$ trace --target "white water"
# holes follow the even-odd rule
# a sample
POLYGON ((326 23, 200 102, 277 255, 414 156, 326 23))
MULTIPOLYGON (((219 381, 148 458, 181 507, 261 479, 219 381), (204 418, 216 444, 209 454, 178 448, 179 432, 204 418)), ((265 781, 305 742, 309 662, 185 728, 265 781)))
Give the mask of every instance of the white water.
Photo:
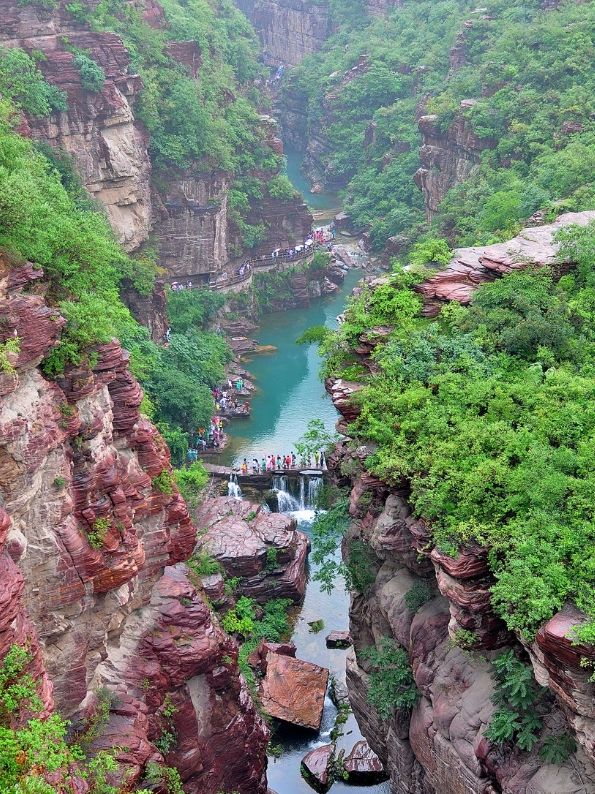
POLYGON ((237 475, 234 473, 230 474, 227 489, 228 487, 228 495, 236 499, 242 499, 242 493, 238 482, 237 475))
POLYGON ((276 475, 273 479, 273 489, 276 493, 279 512, 292 512, 298 520, 312 520, 316 506, 316 500, 318 492, 323 483, 322 475, 317 471, 305 474, 300 474, 298 483, 284 475, 276 475))

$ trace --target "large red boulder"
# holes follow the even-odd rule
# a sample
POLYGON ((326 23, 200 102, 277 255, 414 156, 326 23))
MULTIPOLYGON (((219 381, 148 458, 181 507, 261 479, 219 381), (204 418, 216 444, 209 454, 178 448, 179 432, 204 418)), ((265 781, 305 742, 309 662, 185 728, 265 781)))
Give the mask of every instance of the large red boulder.
POLYGON ((261 684, 260 692, 263 709, 271 717, 302 727, 316 730, 320 728, 329 675, 328 670, 312 663, 277 653, 270 653, 267 658, 266 674, 261 684))

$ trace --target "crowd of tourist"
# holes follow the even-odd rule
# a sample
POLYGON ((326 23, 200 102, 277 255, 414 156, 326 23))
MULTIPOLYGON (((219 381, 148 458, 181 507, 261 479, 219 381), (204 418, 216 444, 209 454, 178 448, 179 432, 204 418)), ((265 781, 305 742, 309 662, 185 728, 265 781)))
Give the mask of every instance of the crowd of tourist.
POLYGON ((293 470, 313 467, 317 469, 326 469, 326 462, 323 453, 318 451, 313 454, 308 454, 300 456, 299 460, 294 452, 283 455, 278 454, 274 455, 263 456, 260 461, 255 456, 249 464, 248 458, 244 458, 239 470, 241 475, 256 474, 263 474, 269 472, 279 472, 292 469, 293 470))

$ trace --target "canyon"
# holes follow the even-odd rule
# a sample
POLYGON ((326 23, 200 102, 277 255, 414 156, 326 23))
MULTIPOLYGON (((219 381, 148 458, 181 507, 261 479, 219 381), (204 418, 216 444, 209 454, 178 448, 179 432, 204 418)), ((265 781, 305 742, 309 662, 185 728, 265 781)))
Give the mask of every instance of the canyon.
MULTIPOLYGON (((167 444, 155 425, 141 412, 142 390, 131 370, 131 356, 117 340, 91 347, 89 358, 50 378, 42 363, 59 341, 66 323, 42 269, 3 248, 0 252, 0 340, 20 342, 0 369, 0 660, 16 644, 28 648, 27 671, 35 680, 44 715, 61 714, 78 729, 104 716, 90 746, 91 753, 115 749, 112 783, 125 791, 149 785, 156 794, 170 794, 167 779, 149 780, 151 765, 178 770, 186 794, 273 794, 266 771, 271 729, 260 708, 285 722, 318 730, 325 715, 328 670, 319 663, 295 659, 295 644, 261 642, 248 660, 259 690, 242 664, 238 640, 224 630, 224 619, 242 597, 254 600, 258 616, 272 598, 292 601, 295 633, 312 640, 298 611, 308 590, 308 538, 294 514, 273 513, 257 500, 208 495, 199 505, 186 504, 176 485, 167 444), (217 564, 216 572, 197 574, 195 563, 201 553, 217 564)), ((355 379, 328 378, 325 386, 338 415, 340 439, 327 463, 336 484, 348 490, 350 524, 342 544, 345 560, 354 542, 365 546, 371 579, 364 591, 352 587, 348 629, 339 627, 336 660, 346 659, 348 696, 362 734, 343 761, 350 784, 377 784, 388 774, 393 794, 591 794, 595 789, 594 648, 569 639, 586 616, 569 603, 545 622, 532 641, 509 630, 491 606, 492 577, 486 549, 472 542, 450 557, 434 543, 430 526, 413 514, 409 482, 389 485, 365 469, 374 445, 355 445, 348 426, 362 412, 357 396, 364 386, 355 379), (507 648, 526 659, 544 692, 543 721, 553 736, 570 734, 577 744, 566 760, 545 763, 536 749, 500 748, 484 736, 494 711, 493 661, 507 648), (397 708, 387 718, 370 704, 374 667, 363 651, 388 639, 406 652, 419 696, 412 709, 397 708), (407 596, 420 585, 429 596, 413 610, 407 596), (460 642, 466 632, 474 632, 473 649, 460 642)), ((70 157, 86 190, 103 208, 124 250, 139 254, 152 247, 162 272, 150 297, 126 284, 124 300, 154 340, 162 340, 168 328, 166 282, 190 279, 210 286, 246 258, 301 243, 312 229, 312 214, 299 196, 276 198, 266 193, 251 201, 245 222, 265 229, 257 246, 246 247, 234 213, 234 173, 200 163, 155 174, 148 131, 137 115, 143 83, 120 36, 95 29, 59 2, 55 7, 1 0, 0 45, 33 53, 44 77, 65 92, 69 107, 44 119, 21 113, 19 133, 70 157), (100 91, 85 90, 74 52, 86 51, 106 74, 100 91)), ((435 318, 449 301, 468 305, 477 287, 529 266, 551 266, 560 276, 573 264, 557 260, 556 231, 572 224, 583 228, 595 221, 595 211, 562 213, 550 224, 542 216, 506 242, 456 249, 450 262, 415 286, 425 319, 435 318)), ((467 100, 446 127, 420 102, 415 112, 422 146, 415 181, 422 192, 427 219, 433 220, 449 188, 472 177, 485 152, 497 146, 494 139, 476 135, 464 112, 474 100, 467 100)), ((267 114, 260 115, 260 144, 281 156, 284 142, 306 150, 305 170, 317 190, 343 188, 345 180, 333 173, 325 127, 342 111, 340 93, 370 70, 370 58, 363 53, 349 69, 337 73, 325 94, 318 124, 308 129, 302 96, 286 92, 278 108, 280 124, 267 114)), ((335 30, 330 5, 307 0, 240 0, 238 5, 255 27, 267 66, 294 66, 320 49, 335 30)), ((289 295, 272 294, 267 309, 281 313, 339 293, 346 271, 336 263, 317 273, 293 275, 289 295)), ((276 436, 280 445, 293 445, 302 415, 328 417, 310 386, 281 395, 296 416, 275 418, 292 429, 276 436)), ((366 372, 375 372, 374 356, 392 329, 378 326, 359 334, 355 355, 366 372)), ((220 327, 230 336, 254 332, 256 313, 239 299, 232 311, 222 310, 220 327)), ((196 76, 205 56, 196 41, 168 41, 168 56, 196 76)), ((335 748, 325 743, 302 760, 312 777, 328 775, 335 748)), ((137 5, 155 32, 168 26, 164 10, 154 1, 137 5)), ((48 779, 62 793, 88 794, 89 785, 75 766, 66 786, 48 779)), ((464 30, 449 55, 452 72, 466 64, 464 30)), ((368 0, 367 12, 380 17, 395 3, 368 0)), ((248 436, 248 442, 269 452, 270 436, 248 436)), ((366 131, 366 146, 374 146, 376 127, 371 121, 366 131)), ((408 143, 395 139, 392 154, 409 152, 408 143)), ((373 289, 390 283, 385 277, 369 281, 373 289)), ((304 364, 287 355, 289 369, 304 364)))

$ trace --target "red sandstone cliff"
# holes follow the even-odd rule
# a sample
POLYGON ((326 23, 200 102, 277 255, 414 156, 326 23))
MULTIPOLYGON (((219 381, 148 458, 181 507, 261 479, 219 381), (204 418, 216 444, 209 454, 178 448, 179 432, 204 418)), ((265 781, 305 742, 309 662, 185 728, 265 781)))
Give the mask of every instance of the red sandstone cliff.
POLYGON ((4 254, 0 259, 0 342, 16 334, 21 342, 19 355, 11 355, 14 368, 0 375, 0 660, 13 642, 28 643, 34 656, 30 668, 38 680, 45 705, 73 718, 92 707, 97 689, 106 684, 114 694, 108 726, 95 745, 121 748, 116 756, 132 784, 141 778, 147 760, 163 760, 154 743, 164 728, 162 708, 167 694, 174 706, 173 726, 179 739, 164 760, 179 768, 188 794, 214 794, 222 790, 236 790, 244 794, 263 794, 266 790, 264 749, 269 733, 256 711, 237 668, 237 646, 218 625, 181 561, 191 555, 196 533, 185 504, 174 486, 168 486, 169 451, 153 425, 139 414, 142 391, 128 369, 128 355, 116 341, 97 348, 94 366, 71 367, 56 383, 46 379, 37 365, 58 340, 64 321, 45 301, 42 272, 25 263, 11 262, 4 254))

